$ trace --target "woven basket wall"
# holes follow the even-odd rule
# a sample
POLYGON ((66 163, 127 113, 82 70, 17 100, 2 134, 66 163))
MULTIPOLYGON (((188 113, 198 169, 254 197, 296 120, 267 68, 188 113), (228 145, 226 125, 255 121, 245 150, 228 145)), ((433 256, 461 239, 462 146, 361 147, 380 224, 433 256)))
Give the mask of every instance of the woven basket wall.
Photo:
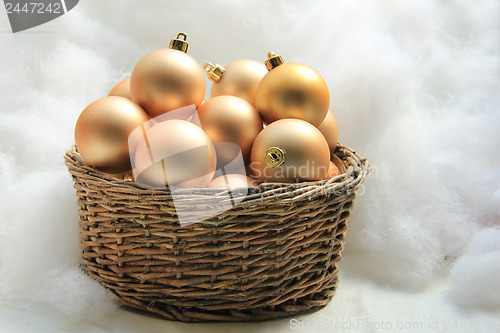
MULTIPOLYGON (((114 293, 118 299, 127 306, 157 314, 169 319, 188 322, 203 321, 254 321, 287 317, 319 309, 327 305, 334 293, 338 282, 338 264, 356 191, 369 171, 368 163, 349 148, 339 144, 335 153, 345 167, 345 173, 327 181, 286 184, 263 184, 250 190, 245 200, 232 209, 206 221, 181 227, 168 189, 158 190, 144 189, 132 182, 121 181, 86 165, 75 149, 66 153, 65 162, 74 180, 79 204, 82 267, 89 275, 114 293)), ((194 207, 226 191, 218 189, 196 189, 176 194, 176 206, 183 205, 194 207)))

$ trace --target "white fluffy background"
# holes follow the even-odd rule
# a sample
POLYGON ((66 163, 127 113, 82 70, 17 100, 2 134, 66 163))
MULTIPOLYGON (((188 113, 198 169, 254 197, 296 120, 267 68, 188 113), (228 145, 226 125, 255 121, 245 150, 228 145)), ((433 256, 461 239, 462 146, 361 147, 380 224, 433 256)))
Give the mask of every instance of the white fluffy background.
POLYGON ((208 61, 224 64, 243 58, 264 60, 268 51, 280 52, 288 62, 303 62, 318 70, 326 79, 332 95, 331 108, 339 123, 341 140, 370 160, 373 170, 357 200, 342 266, 352 274, 396 289, 414 292, 425 289, 437 276, 446 276, 450 281, 449 300, 458 306, 494 309, 500 309, 500 111, 500 34, 498 1, 311 1, 111 1, 85 0, 62 18, 13 36, 4 9, 0 10, 0 204, 0 300, 44 305, 73 318, 99 317, 117 311, 109 295, 77 270, 79 255, 76 199, 70 177, 63 163, 63 154, 73 143, 73 128, 79 114, 86 105, 107 93, 114 84, 128 75, 137 61, 149 51, 166 46, 178 31, 187 31, 191 55, 201 64, 208 61))

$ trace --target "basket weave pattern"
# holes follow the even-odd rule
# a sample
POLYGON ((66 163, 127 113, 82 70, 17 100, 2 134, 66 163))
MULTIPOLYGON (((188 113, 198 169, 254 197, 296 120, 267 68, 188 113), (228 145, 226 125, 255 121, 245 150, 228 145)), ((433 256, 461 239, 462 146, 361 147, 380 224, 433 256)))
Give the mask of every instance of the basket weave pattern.
MULTIPOLYGON (((179 225, 173 200, 168 189, 143 189, 134 183, 121 181, 86 165, 74 148, 65 154, 65 162, 73 178, 79 203, 82 267, 89 275, 114 293, 121 302, 128 306, 160 315, 168 319, 188 322, 201 321, 253 321, 287 317, 321 308, 327 305, 334 293, 338 282, 338 264, 356 191, 369 171, 368 163, 349 148, 339 144, 335 152, 346 168, 345 173, 327 181, 286 184, 263 184, 250 190, 244 201, 238 204, 232 209, 205 221, 183 227, 179 225)), ((218 189, 185 190, 185 196, 177 194, 175 204, 196 207, 226 191, 218 189)))

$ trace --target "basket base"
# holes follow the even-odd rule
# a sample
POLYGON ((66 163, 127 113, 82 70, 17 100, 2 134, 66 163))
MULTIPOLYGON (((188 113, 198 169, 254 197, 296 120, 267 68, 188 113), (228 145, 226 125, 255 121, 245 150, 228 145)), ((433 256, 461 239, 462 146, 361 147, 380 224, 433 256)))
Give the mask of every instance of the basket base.
POLYGON ((230 308, 225 306, 221 309, 213 310, 200 307, 179 305, 179 299, 158 298, 148 292, 138 292, 121 285, 107 282, 82 262, 79 267, 93 279, 97 281, 114 295, 118 302, 126 308, 139 312, 157 316, 168 320, 186 322, 251 322, 281 319, 314 312, 325 307, 333 297, 338 285, 338 269, 335 264, 328 278, 320 278, 321 282, 314 287, 315 291, 308 293, 303 293, 296 298, 291 298, 277 305, 264 305, 248 308, 244 306, 244 297, 240 304, 236 303, 230 308))
POLYGON ((332 298, 333 294, 321 300, 311 300, 311 305, 290 304, 290 305, 283 304, 273 309, 269 307, 265 309, 245 310, 208 311, 200 309, 181 308, 156 302, 152 304, 146 304, 135 299, 123 297, 115 294, 116 298, 125 309, 143 314, 156 316, 167 320, 187 322, 250 322, 275 320, 292 317, 298 315, 313 313, 326 307, 332 298))

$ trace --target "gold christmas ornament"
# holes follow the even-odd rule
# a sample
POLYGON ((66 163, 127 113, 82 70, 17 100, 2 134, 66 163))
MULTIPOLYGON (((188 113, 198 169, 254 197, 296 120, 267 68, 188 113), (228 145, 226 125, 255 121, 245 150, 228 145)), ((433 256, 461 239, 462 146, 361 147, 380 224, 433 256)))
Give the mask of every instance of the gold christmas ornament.
POLYGON ((336 176, 341 174, 339 170, 335 164, 331 161, 330 162, 329 167, 326 175, 324 179, 328 180, 336 176))
POLYGON ((259 185, 259 182, 256 180, 241 174, 225 174, 227 175, 220 176, 216 178, 210 183, 209 188, 218 188, 233 189, 247 187, 254 187, 259 185))
POLYGON ((287 182, 320 180, 325 178, 329 167, 330 159, 330 153, 327 141, 318 129, 309 123, 298 119, 282 119, 274 122, 265 127, 257 137, 254 142, 251 154, 251 165, 253 173, 261 182, 287 182))
POLYGON ((179 33, 176 39, 171 40, 170 49, 161 49, 153 51, 144 56, 136 65, 132 72, 130 82, 130 90, 133 101, 142 106, 151 118, 153 118, 162 114, 182 107, 195 104, 196 108, 202 103, 205 93, 205 79, 203 71, 196 61, 190 56, 186 54, 188 47, 186 40, 187 36, 185 33, 179 33))
POLYGON ((211 181, 214 175, 217 161, 215 150, 210 139, 201 128, 187 121, 181 120, 168 120, 155 124, 149 129, 145 131, 146 135, 145 139, 138 143, 135 158, 134 174, 136 181, 141 184, 157 187, 164 187, 168 185, 174 185, 180 187, 206 187, 211 181))
POLYGON ((132 99, 130 93, 130 78, 126 78, 118 83, 109 91, 108 96, 119 96, 124 97, 130 99, 132 99))
POLYGON ((338 141, 339 135, 339 131, 337 122, 335 118, 331 112, 327 112, 326 116, 322 123, 317 127, 324 136, 328 143, 331 153, 335 151, 338 141))
POLYGON ((255 106, 255 96, 257 88, 261 80, 268 72, 264 64, 253 60, 249 60, 245 59, 232 62, 225 67, 218 64, 205 63, 204 68, 207 73, 207 77, 213 82, 211 88, 211 98, 223 95, 232 95, 243 99, 255 106))
POLYGON ((309 122, 315 126, 319 126, 325 117, 329 107, 330 99, 329 91, 326 82, 317 71, 305 65, 297 63, 284 63, 282 57, 270 52, 266 61, 266 67, 270 70, 262 79, 256 91, 255 105, 264 122, 268 124, 280 119, 291 118, 300 119, 309 122))
POLYGON ((131 169, 128 145, 128 138, 130 133, 137 127, 141 125, 148 120, 147 114, 142 108, 128 99, 118 96, 109 96, 98 99, 86 107, 78 118, 75 128, 75 140, 78 151, 86 163, 99 169, 106 173, 115 174, 126 172, 131 169))
MULTIPOLYGON (((258 113, 252 105, 243 99, 233 96, 226 95, 214 97, 208 100, 199 107, 197 111, 202 128, 213 142, 228 142, 236 144, 240 148, 245 163, 249 162, 253 142, 263 127, 262 121, 258 113)), ((233 160, 239 152, 238 149, 232 149, 226 145, 216 145, 218 160, 220 166, 226 165, 233 160)))

